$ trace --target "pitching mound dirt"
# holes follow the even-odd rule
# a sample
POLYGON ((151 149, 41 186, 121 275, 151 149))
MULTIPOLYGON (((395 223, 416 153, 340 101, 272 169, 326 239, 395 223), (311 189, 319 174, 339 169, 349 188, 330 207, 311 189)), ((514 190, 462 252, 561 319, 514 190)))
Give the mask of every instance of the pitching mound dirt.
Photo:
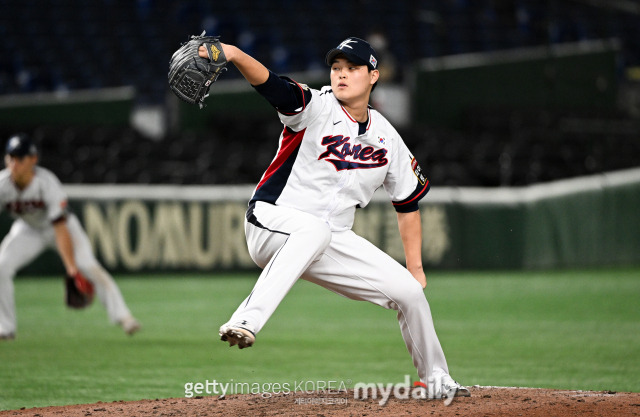
POLYGON ((223 398, 209 396, 201 397, 146 400, 131 402, 118 402, 13 410, 0 412, 0 416, 67 417, 139 416, 314 416, 497 416, 640 416, 640 393, 568 391, 522 388, 472 387, 470 398, 456 398, 447 406, 443 400, 390 399, 385 406, 379 404, 379 399, 354 400, 353 391, 337 393, 292 393, 265 398, 260 395, 233 395, 223 398))

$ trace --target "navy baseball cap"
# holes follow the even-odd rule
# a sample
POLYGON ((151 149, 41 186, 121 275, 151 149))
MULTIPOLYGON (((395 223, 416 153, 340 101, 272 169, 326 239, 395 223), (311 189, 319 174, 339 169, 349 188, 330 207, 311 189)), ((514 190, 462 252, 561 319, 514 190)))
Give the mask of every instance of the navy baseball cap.
POLYGON ((6 146, 5 153, 9 155, 19 157, 23 157, 29 155, 37 155, 37 149, 31 140, 28 135, 20 133, 12 136, 8 140, 6 146))
POLYGON ((345 55, 348 60, 357 65, 367 65, 370 70, 377 69, 378 61, 377 53, 376 52, 367 41, 356 37, 350 37, 346 39, 335 48, 331 49, 327 54, 325 60, 327 65, 331 66, 335 58, 340 54, 345 55))

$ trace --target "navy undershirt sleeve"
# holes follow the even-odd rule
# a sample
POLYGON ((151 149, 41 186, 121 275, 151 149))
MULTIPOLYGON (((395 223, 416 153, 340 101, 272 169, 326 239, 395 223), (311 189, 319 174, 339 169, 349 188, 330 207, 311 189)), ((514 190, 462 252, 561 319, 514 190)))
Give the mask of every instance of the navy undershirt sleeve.
POLYGON ((301 86, 286 77, 280 77, 270 71, 269 77, 265 83, 253 87, 257 92, 267 99, 271 105, 275 107, 279 112, 287 114, 300 112, 306 106, 311 98, 311 94, 310 90, 301 88, 301 86))

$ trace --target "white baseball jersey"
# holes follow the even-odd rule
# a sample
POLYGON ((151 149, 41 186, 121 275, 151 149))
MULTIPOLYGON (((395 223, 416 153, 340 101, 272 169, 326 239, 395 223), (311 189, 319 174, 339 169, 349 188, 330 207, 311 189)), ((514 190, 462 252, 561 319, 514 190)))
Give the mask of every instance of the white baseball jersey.
POLYGON ((95 285, 97 296, 105 307, 110 320, 115 323, 124 323, 133 319, 118 287, 112 277, 96 260, 88 238, 76 216, 67 212, 67 197, 59 180, 53 173, 45 168, 36 166, 32 180, 24 190, 18 189, 12 180, 8 169, 0 170, 0 210, 6 210, 16 219, 9 232, 3 239, 0 245, 0 335, 15 334, 17 326, 15 307, 13 280, 16 273, 46 249, 56 249, 56 243, 53 222, 66 217, 66 224, 73 243, 73 253, 78 269, 95 285))
POLYGON ((36 166, 34 177, 28 186, 23 190, 18 189, 11 179, 9 169, 3 169, 0 173, 0 211, 6 210, 15 218, 21 218, 30 226, 36 229, 43 229, 51 226, 52 222, 64 216, 67 209, 67 197, 58 178, 52 172, 45 168, 36 166))
POLYGON ((377 188, 383 185, 394 205, 398 211, 413 211, 417 209, 417 201, 428 192, 429 183, 398 133, 382 115, 372 108, 368 109, 368 122, 364 126, 353 119, 335 97, 329 87, 325 87, 320 91, 311 89, 312 98, 306 107, 294 114, 278 114, 285 128, 280 138, 278 153, 256 188, 252 201, 263 201, 300 210, 316 216, 326 222, 333 231, 347 230, 352 227, 356 207, 363 207, 368 204, 377 188))

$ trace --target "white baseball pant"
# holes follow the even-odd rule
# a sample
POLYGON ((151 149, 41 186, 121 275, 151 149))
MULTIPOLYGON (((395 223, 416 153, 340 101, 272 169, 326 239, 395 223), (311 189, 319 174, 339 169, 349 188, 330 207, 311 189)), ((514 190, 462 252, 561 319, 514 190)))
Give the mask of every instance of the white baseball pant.
POLYGON ((370 302, 396 311, 403 338, 421 380, 426 382, 431 374, 449 373, 444 354, 435 331, 429 305, 421 286, 408 270, 384 252, 352 231, 331 232, 329 226, 319 218, 295 209, 259 202, 248 212, 245 228, 249 252, 252 258, 263 270, 252 291, 231 317, 230 324, 245 321, 258 333, 299 277, 351 299, 370 302))
MULTIPOLYGON (((13 278, 18 271, 32 261, 46 249, 51 248, 56 250, 55 234, 52 226, 41 230, 33 228, 21 219, 16 219, 0 246, 0 334, 6 334, 15 333, 17 328, 13 278)), ((88 238, 76 216, 71 214, 67 218, 67 226, 73 242, 75 260, 78 268, 95 286, 96 294, 101 303, 105 306, 109 319, 115 323, 132 316, 117 285, 111 275, 99 264, 94 255, 88 238)))

